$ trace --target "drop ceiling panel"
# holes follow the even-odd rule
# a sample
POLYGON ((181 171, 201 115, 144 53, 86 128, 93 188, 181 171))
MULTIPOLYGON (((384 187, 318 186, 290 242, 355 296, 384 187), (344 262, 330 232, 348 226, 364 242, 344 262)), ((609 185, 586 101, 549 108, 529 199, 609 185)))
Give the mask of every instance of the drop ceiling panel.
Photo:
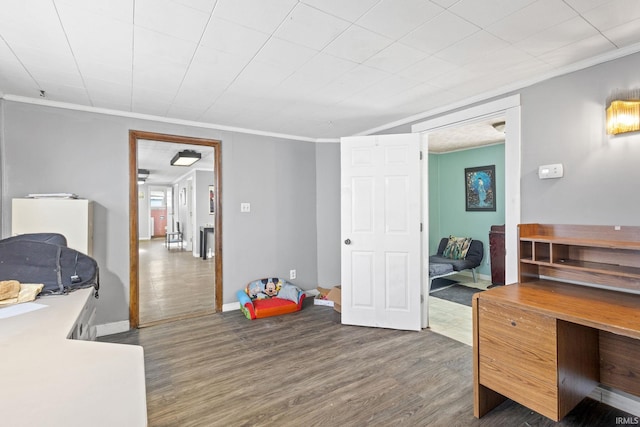
POLYGON ((434 55, 452 64, 462 65, 481 58, 485 59, 490 58, 494 55, 498 56, 502 55, 501 51, 508 47, 508 43, 484 31, 479 31, 462 40, 457 43, 442 50, 434 55))
POLYGON ((386 72, 362 65, 361 65, 347 72, 328 85, 322 88, 314 94, 314 98, 317 98, 326 102, 338 102, 390 76, 390 73, 386 72))
POLYGON ((435 53, 463 39, 480 30, 478 27, 459 17, 447 11, 444 11, 401 39, 401 42, 430 54, 435 53))
POLYGON ((638 28, 640 28, 640 18, 630 22, 613 28, 602 33, 618 47, 623 47, 631 45, 637 43, 638 37, 638 28))
POLYGON ((308 47, 317 50, 321 50, 351 25, 348 21, 335 17, 317 9, 300 3, 295 8, 289 17, 283 23, 274 34, 276 37, 308 47))
POLYGON ((211 19, 208 25, 201 41, 201 45, 210 48, 244 57, 248 60, 254 56, 270 37, 269 34, 246 27, 224 19, 219 18, 214 15, 211 19))
POLYGON ((487 30, 498 37, 511 43, 516 43, 532 35, 572 18, 578 15, 574 10, 561 0, 539 0, 498 21, 494 24, 488 27, 487 30))
POLYGON ((437 15, 443 11, 443 8, 427 0, 382 0, 362 16, 357 22, 358 25, 395 40, 399 39, 416 28, 437 15))
POLYGON ((198 42, 202 36, 209 17, 207 13, 180 4, 170 0, 135 0, 135 25, 141 27, 171 36, 185 41, 198 42))
POLYGON ((631 0, 618 0, 606 3, 590 10, 584 13, 584 17, 600 31, 606 31, 617 26, 629 23, 640 18, 640 2, 631 0))
POLYGON ((400 75, 411 79, 427 82, 436 77, 444 74, 458 67, 457 66, 434 56, 430 56, 407 68, 399 72, 400 75))
POLYGON ((391 44, 392 40, 356 25, 350 27, 325 48, 324 52, 358 63, 362 63, 391 44))
POLYGON ((558 66, 564 66, 608 51, 614 48, 614 45, 602 35, 597 35, 586 39, 566 46, 543 55, 539 57, 542 61, 558 66))
POLYGON ((133 80, 134 91, 138 88, 144 88, 159 92, 175 94, 177 91, 186 72, 186 65, 176 64, 165 59, 153 56, 142 55, 138 54, 134 59, 133 80), (162 73, 157 71, 162 69, 162 73))
POLYGON ((408 68, 412 65, 420 61, 429 55, 419 50, 398 42, 396 42, 376 54, 367 60, 364 64, 365 65, 391 73, 396 73, 408 68))
POLYGON ((460 0, 450 8, 450 11, 472 23, 482 28, 485 28, 496 22, 533 3, 538 0, 485 0, 481 1, 475 0, 460 0))
POLYGON ((301 0, 302 2, 340 18, 344 19, 350 22, 354 22, 381 0, 352 0, 348 1, 340 0, 301 0))
POLYGON ((134 48, 137 55, 142 54, 162 59, 167 62, 170 62, 184 66, 188 65, 192 59, 198 43, 181 39, 140 27, 136 27, 134 35, 134 48))
MULTIPOLYGON (((100 16, 106 19, 114 19, 125 23, 132 24, 134 15, 134 2, 127 0, 93 0, 89 1, 83 0, 53 0, 59 11, 64 8, 66 10, 70 9, 90 13, 96 16, 100 16)), ((17 4, 24 5, 24 1, 17 4)))
POLYGON ((304 46, 274 37, 268 40, 262 48, 254 58, 255 62, 265 63, 278 68, 286 69, 292 72, 298 69, 318 53, 318 51, 304 46))
POLYGON ((598 31, 581 17, 576 17, 562 23, 546 29, 527 38, 515 44, 515 46, 534 56, 538 56, 590 37, 598 34, 598 31))
POLYGON ((319 89, 323 87, 356 67, 356 63, 349 61, 323 53, 319 53, 302 66, 279 85, 278 88, 286 92, 295 92, 303 94, 319 89))
POLYGON ((268 1, 260 0, 219 0, 214 12, 214 16, 238 23, 249 28, 268 33, 274 32, 292 10, 296 4, 298 0, 272 0, 268 1))

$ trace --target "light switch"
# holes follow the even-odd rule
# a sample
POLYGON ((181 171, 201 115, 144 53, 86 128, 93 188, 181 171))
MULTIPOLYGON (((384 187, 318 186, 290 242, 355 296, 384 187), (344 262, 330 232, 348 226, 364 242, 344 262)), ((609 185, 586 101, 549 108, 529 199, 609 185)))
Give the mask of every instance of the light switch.
POLYGON ((244 202, 242 204, 241 202, 240 211, 242 213, 249 213, 250 211, 250 203, 244 202))

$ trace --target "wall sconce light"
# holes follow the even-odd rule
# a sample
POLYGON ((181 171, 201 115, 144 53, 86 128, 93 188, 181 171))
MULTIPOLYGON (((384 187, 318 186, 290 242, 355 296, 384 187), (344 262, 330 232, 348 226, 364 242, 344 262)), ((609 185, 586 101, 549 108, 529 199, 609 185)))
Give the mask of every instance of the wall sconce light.
POLYGON ((614 135, 621 133, 640 131, 640 89, 626 91, 618 91, 607 99, 606 118, 606 122, 607 134, 614 135))
POLYGON ((201 159, 201 153, 191 150, 185 150, 177 153, 173 158, 170 163, 173 166, 190 166, 194 163, 201 159))
POLYGON ((138 169, 138 175, 137 179, 138 185, 143 185, 146 181, 150 173, 149 170, 145 169, 138 169))

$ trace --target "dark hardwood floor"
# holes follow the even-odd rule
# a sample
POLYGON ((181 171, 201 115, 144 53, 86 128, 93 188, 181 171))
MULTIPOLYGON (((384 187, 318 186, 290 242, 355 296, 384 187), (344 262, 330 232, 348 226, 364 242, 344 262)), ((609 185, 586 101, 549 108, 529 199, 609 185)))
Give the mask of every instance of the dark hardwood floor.
POLYGON ((560 423, 555 423, 509 400, 480 420, 473 418, 472 359, 471 347, 430 331, 408 332, 340 325, 338 314, 328 307, 314 306, 306 303, 302 311, 277 317, 249 321, 238 311, 215 314, 163 324, 100 338, 101 341, 140 345, 144 346, 149 426, 434 426, 616 426, 616 417, 630 415, 587 398, 560 423))

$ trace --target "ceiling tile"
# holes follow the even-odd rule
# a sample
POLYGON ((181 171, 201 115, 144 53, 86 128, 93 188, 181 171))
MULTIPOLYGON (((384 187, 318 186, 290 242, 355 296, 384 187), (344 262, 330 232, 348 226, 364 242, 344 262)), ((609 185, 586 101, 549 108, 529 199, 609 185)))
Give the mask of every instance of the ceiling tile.
POLYGON ((639 34, 640 23, 640 19, 636 19, 627 23, 613 28, 602 33, 617 46, 622 47, 637 43, 639 34))
POLYGON ((625 24, 640 18, 640 2, 632 0, 615 0, 585 12, 583 15, 588 21, 602 32, 610 29, 616 26, 625 24))
POLYGON ((203 46, 249 58, 253 57, 265 43, 270 38, 269 34, 245 27, 235 23, 214 16, 209 23, 201 42, 203 46))
POLYGON ((206 81, 212 82, 224 82, 227 84, 235 79, 248 63, 247 59, 228 53, 206 48, 201 46, 197 50, 193 60, 188 69, 185 79, 194 82, 198 82, 203 85, 206 81))
POLYGON ((478 31, 478 27, 447 11, 445 11, 421 26, 400 40, 401 42, 430 54, 435 53, 461 40, 478 31))
POLYGON ((319 53, 301 67, 278 86, 279 89, 288 92, 307 93, 318 89, 328 84, 356 67, 356 63, 323 53, 319 53))
POLYGON ((364 65, 360 65, 352 69, 345 73, 328 85, 322 88, 314 94, 314 99, 318 99, 318 102, 338 102, 357 92, 362 90, 390 76, 390 74, 364 65))
POLYGON ((613 3, 618 0, 566 0, 564 1, 573 8, 580 13, 583 13, 601 5, 608 3, 613 3))
POLYGON ((577 14, 574 10, 561 0, 539 0, 498 21, 487 28, 487 31, 511 43, 515 43, 524 39, 543 30, 575 17, 577 14))
POLYGON ((134 3, 130 0, 93 0, 89 1, 83 0, 53 0, 59 11, 62 8, 85 12, 108 19, 114 19, 125 23, 132 24, 134 16, 134 3))
POLYGON ((288 18, 278 29, 274 35, 279 38, 318 50, 321 50, 329 43, 350 26, 350 23, 342 19, 337 18, 315 8, 299 3, 295 8, 288 18))
POLYGON ((133 26, 129 23, 108 17, 89 12, 84 9, 71 7, 68 3, 58 4, 58 11, 74 56, 79 63, 89 63, 95 61, 110 64, 115 67, 131 69, 133 46, 133 26))
POLYGON ((194 116, 194 119, 198 117, 212 105, 223 94, 226 87, 216 87, 216 85, 205 85, 199 86, 188 84, 183 84, 175 97, 172 101, 172 106, 183 107, 189 107, 200 112, 194 116))
POLYGON ((417 63, 406 69, 399 72, 400 75, 411 79, 427 82, 434 78, 457 68, 457 66, 434 56, 431 56, 417 63))
POLYGON ((358 63, 362 63, 391 44, 392 40, 355 25, 350 27, 324 49, 324 52, 358 63))
POLYGON ((158 93, 166 93, 171 95, 171 99, 175 95, 186 72, 186 65, 173 62, 160 57, 139 54, 134 57, 133 80, 134 95, 140 88, 158 93), (162 69, 162 73, 157 71, 162 69))
POLYGON ((254 60, 277 67, 289 70, 292 72, 298 69, 318 53, 318 51, 307 47, 284 40, 276 38, 271 38, 265 44, 254 58, 254 60))
POLYGON ((400 38, 443 11, 443 9, 427 0, 382 0, 371 9, 357 21, 358 25, 395 40, 400 38))
POLYGON ((347 1, 341 0, 300 0, 304 3, 335 16, 346 20, 350 22, 354 22, 381 0, 351 0, 347 1))
POLYGON ((611 42, 601 35, 597 35, 566 46, 543 55, 539 57, 541 60, 559 67, 583 60, 611 50, 616 47, 611 42))
POLYGON ((368 66, 392 73, 396 73, 407 68, 425 58, 427 54, 419 50, 400 43, 394 43, 367 60, 364 64, 368 66))
POLYGON ((573 18, 535 34, 515 44, 515 46, 525 51, 534 56, 538 56, 551 51, 598 34, 597 30, 583 19, 579 16, 573 18))
POLYGON ((188 7, 210 14, 213 10, 218 0, 173 0, 173 1, 182 5, 188 7))
POLYGON ((491 54, 501 55, 500 51, 509 46, 506 42, 484 31, 479 31, 453 45, 446 48, 438 52, 435 56, 453 64, 462 65, 471 62, 480 58, 490 58, 491 54))
POLYGON ((214 12, 214 16, 225 19, 262 32, 269 33, 274 32, 292 10, 296 4, 298 0, 272 0, 268 1, 260 0, 219 0, 214 12))
POLYGON ((158 57, 170 62, 186 66, 192 59, 197 46, 197 42, 188 41, 144 28, 136 26, 134 30, 134 51, 136 56, 141 55, 158 57))
POLYGON ((341 104, 363 106, 368 108, 372 106, 384 107, 386 104, 389 108, 390 97, 394 97, 398 94, 409 90, 419 85, 419 82, 396 75, 392 75, 387 78, 372 85, 363 90, 358 92, 342 101, 341 104))
POLYGON ((511 14, 536 1, 537 0, 461 0, 454 5, 449 9, 451 12, 472 23, 482 28, 485 28, 499 20, 511 14))
POLYGON ((430 0, 434 3, 444 8, 448 8, 452 6, 460 0, 430 0))
POLYGON ((184 40, 194 42, 198 42, 201 38, 210 15, 203 12, 177 3, 170 0, 135 0, 135 25, 141 27, 184 40))

